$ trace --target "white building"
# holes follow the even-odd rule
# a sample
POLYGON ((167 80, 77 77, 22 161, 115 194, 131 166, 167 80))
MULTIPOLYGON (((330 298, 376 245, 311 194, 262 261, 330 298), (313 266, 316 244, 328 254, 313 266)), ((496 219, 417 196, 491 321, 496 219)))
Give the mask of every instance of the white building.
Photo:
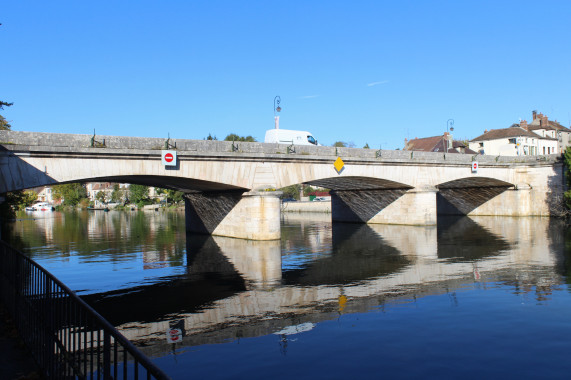
MULTIPOLYGON (((531 132, 519 124, 514 124, 508 128, 486 131, 481 135, 473 139, 469 143, 469 148, 481 154, 499 156, 539 155, 548 154, 555 154, 560 152, 558 146, 559 140, 555 137, 556 133, 552 131, 543 134, 531 132)), ((525 121, 521 123, 527 127, 525 121)))
POLYGON ((532 114, 533 119, 529 124, 524 120, 520 122, 520 126, 543 137, 550 137, 558 139, 558 146, 557 153, 563 153, 571 144, 571 130, 558 123, 557 120, 553 121, 549 120, 547 116, 533 111, 532 114))

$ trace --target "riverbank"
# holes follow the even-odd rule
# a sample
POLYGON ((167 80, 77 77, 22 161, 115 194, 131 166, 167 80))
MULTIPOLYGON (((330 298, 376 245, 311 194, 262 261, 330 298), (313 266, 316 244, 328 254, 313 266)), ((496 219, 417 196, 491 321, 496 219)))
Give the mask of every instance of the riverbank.
POLYGON ((299 201, 295 202, 282 202, 282 212, 289 213, 331 213, 331 201, 299 201))

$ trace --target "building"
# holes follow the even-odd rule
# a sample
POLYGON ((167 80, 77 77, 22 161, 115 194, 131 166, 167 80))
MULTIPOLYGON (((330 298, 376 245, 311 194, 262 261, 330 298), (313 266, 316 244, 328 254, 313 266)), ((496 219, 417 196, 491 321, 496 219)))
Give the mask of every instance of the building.
POLYGON ((438 152, 470 154, 476 154, 476 152, 470 149, 466 143, 452 139, 452 135, 446 132, 441 136, 437 136, 424 138, 416 138, 409 141, 405 138, 405 145, 404 150, 411 151, 438 152))
POLYGON ((53 188, 44 186, 45 187, 41 187, 33 189, 31 190, 37 193, 37 201, 42 202, 47 202, 51 204, 60 204, 62 200, 56 201, 53 198, 53 194, 52 189, 53 188))
POLYGON ((550 131, 543 136, 539 133, 535 133, 528 130, 527 122, 522 121, 523 127, 519 124, 514 124, 508 128, 499 129, 485 130, 483 134, 473 139, 469 143, 469 148, 481 154, 499 156, 540 155, 545 154, 555 154, 559 152, 558 145, 558 139, 550 136, 555 135, 550 131))
POLYGON ((565 127, 556 121, 548 120, 547 116, 540 113, 538 115, 537 111, 532 111, 532 121, 528 124, 526 120, 520 121, 520 126, 543 137, 548 137, 555 138, 558 140, 557 153, 563 153, 571 144, 571 129, 565 127))

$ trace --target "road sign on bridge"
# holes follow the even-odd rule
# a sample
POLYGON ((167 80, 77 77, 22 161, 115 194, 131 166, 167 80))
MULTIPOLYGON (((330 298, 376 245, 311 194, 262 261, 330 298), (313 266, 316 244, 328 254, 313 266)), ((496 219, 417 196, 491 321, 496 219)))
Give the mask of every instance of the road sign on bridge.
POLYGON ((177 164, 177 152, 173 150, 162 150, 162 156, 161 154, 162 164, 165 166, 176 166, 177 164))

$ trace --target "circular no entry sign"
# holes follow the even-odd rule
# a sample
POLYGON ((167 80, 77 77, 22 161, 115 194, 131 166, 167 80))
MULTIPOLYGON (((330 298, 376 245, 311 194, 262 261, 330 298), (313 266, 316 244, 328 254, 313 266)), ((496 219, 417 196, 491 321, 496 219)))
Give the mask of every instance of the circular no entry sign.
POLYGON ((163 150, 161 155, 162 159, 162 164, 166 166, 176 166, 177 159, 177 155, 176 151, 172 150, 163 150))

